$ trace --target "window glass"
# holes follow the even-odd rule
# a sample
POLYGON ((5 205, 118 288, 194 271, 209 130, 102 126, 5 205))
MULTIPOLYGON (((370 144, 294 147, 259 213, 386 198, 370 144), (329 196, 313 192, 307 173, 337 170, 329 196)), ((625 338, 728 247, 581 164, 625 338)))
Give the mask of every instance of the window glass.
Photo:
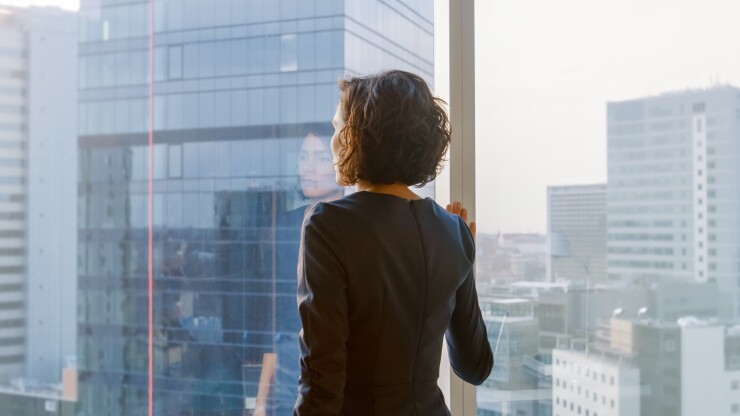
POLYGON ((586 1, 572 0, 560 3, 477 1, 475 7, 477 270, 479 296, 496 361, 492 376, 476 390, 478 415, 657 414, 726 413, 736 400, 726 392, 740 348, 734 325, 740 311, 738 194, 722 194, 738 186, 740 147, 729 143, 740 134, 737 112, 740 107, 740 78, 729 76, 740 71, 740 59, 724 59, 721 52, 732 47, 727 35, 740 33, 729 13, 738 12, 736 4, 720 3, 721 17, 698 0, 664 6, 611 1, 594 5, 586 1), (689 45, 702 45, 689 59, 682 49, 689 45), (707 147, 729 145, 725 152, 707 153, 707 147), (691 16, 692 30, 679 23, 683 16, 691 16), (695 378, 703 380, 689 388, 680 381, 695 378), (716 241, 704 235, 708 228, 717 233, 716 241), (694 365, 686 356, 700 357, 694 365), (712 172, 711 182, 703 173, 712 172))
POLYGON ((171 79, 178 79, 183 77, 182 69, 183 62, 182 53, 182 45, 176 45, 168 48, 169 53, 168 60, 168 77, 171 79))
POLYGON ((268 416, 290 415, 297 396, 299 365, 296 271, 301 222, 310 205, 343 196, 351 190, 336 186, 330 152, 331 122, 339 96, 336 81, 346 75, 398 68, 420 73, 430 84, 434 83, 432 1, 399 5, 375 2, 349 7, 339 1, 156 0, 150 29, 150 2, 81 0, 77 11, 48 8, 8 8, 0 22, 0 294, 0 408, 19 416, 40 414, 136 416, 148 414, 150 392, 154 415, 243 415, 263 404, 268 416), (259 386, 261 376, 271 381, 259 386))
POLYGON ((298 69, 297 50, 297 34, 283 34, 280 39, 280 71, 285 72, 295 71, 298 69))

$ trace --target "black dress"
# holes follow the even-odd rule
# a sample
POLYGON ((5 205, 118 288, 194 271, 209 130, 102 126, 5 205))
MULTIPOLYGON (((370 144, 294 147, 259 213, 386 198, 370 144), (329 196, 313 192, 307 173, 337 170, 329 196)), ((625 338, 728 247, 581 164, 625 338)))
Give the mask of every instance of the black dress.
POLYGON ((301 373, 298 398, 293 415, 450 415, 437 384, 443 336, 447 341, 451 367, 462 379, 472 384, 481 384, 492 371, 493 357, 477 299, 473 266, 475 247, 473 238, 466 224, 456 215, 450 214, 431 199, 409 200, 391 195, 369 192, 358 192, 333 202, 316 204, 305 219, 298 264, 298 307, 303 328, 301 334, 301 373))

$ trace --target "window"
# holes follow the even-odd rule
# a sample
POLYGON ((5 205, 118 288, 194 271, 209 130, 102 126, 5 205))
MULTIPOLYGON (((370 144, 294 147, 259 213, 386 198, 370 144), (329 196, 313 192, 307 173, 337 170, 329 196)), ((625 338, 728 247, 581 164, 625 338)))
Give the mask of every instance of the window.
MULTIPOLYGON (((0 343, 21 321, 28 352, 0 348, 0 374, 30 375, 42 355, 55 374, 30 376, 42 385, 63 386, 61 370, 77 382, 77 414, 147 414, 149 357, 154 365, 154 413, 221 414, 227 409, 243 410, 245 391, 253 390, 266 355, 275 353, 278 367, 295 360, 295 332, 285 314, 294 304, 290 286, 295 246, 299 215, 308 202, 299 193, 300 148, 315 135, 324 147, 337 97, 336 80, 345 75, 396 67, 411 70, 434 82, 441 54, 434 47, 450 43, 434 36, 445 24, 436 23, 433 2, 313 2, 258 2, 242 8, 227 0, 154 2, 154 50, 149 51, 149 3, 82 0, 78 14, 38 9, 27 29, 0 27, 23 31, 2 39, 30 39, 33 22, 45 22, 45 39, 70 29, 79 44, 32 50, 0 45, 0 70, 10 82, 0 85, 0 242, 4 282, 0 290, 13 329, 0 331, 0 343), (56 139, 41 146, 25 137, 39 131, 25 115, 42 116, 41 108, 58 118, 42 119, 56 139), (51 68, 55 92, 37 97, 35 68, 51 68), (58 339, 38 339, 47 327, 68 328, 58 339), (152 337, 148 333, 149 301, 153 305, 152 337), (74 260, 52 269, 54 258, 74 260), (46 150, 45 163, 32 161, 46 150), (154 146, 148 147, 150 120, 154 146), (56 198, 37 208, 40 198, 56 198)), ((686 288, 681 284, 705 273, 694 264, 699 255, 688 242, 706 250, 700 219, 710 225, 709 247, 720 247, 708 267, 717 286, 737 292, 737 243, 724 225, 738 223, 729 208, 739 205, 731 192, 698 198, 704 169, 710 169, 712 187, 737 189, 732 138, 737 137, 738 79, 729 78, 726 85, 704 86, 682 63, 679 47, 646 68, 642 58, 666 47, 661 33, 677 45, 705 44, 702 66, 712 73, 739 74, 740 68, 726 53, 740 34, 732 3, 719 12, 695 0, 665 8, 645 8, 613 0, 593 9, 569 0, 555 7, 525 1, 515 4, 477 0, 469 15, 441 11, 442 18, 464 16, 457 33, 466 36, 449 52, 455 68, 452 85, 438 82, 437 89, 474 94, 452 126, 463 131, 450 152, 451 193, 473 202, 478 228, 476 273, 482 306, 509 318, 486 318, 492 335, 506 327, 493 376, 477 389, 482 399, 494 388, 512 396, 521 391, 537 391, 532 397, 551 397, 550 376, 564 389, 589 388, 618 366, 621 387, 624 362, 650 363, 664 335, 650 320, 674 324, 679 316, 716 319, 716 299, 699 285, 686 288), (602 363, 589 357, 603 334, 626 330, 610 319, 620 305, 642 305, 644 299, 654 299, 666 308, 648 308, 650 318, 635 324, 630 352, 640 359, 602 363), (633 16, 629 30, 614 30, 615 16, 633 16), (600 369, 576 377, 572 363, 600 369), (706 197, 719 208, 696 211, 706 197), (695 32, 680 25, 691 14, 695 32), (672 244, 681 232, 681 251, 672 244), (593 48, 593 38, 606 47, 593 48)), ((740 318, 740 300, 728 299, 721 309, 730 323, 740 318)), ((289 404, 282 374, 271 407, 289 404)), ((478 410, 494 413, 497 405, 481 399, 478 410)), ((0 389, 29 384, 27 379, 11 384, 6 379, 0 389)), ((464 3, 438 0, 448 8, 464 3)))
POLYGON ((168 176, 171 178, 175 178, 182 177, 182 145, 171 145, 167 148, 169 149, 168 158, 168 176))
MULTIPOLYGON (((267 414, 289 414, 294 404, 298 370, 298 325, 295 313, 295 275, 302 217, 310 204, 352 192, 335 184, 329 144, 333 129, 330 123, 340 94, 335 81, 348 73, 370 73, 389 68, 412 70, 435 85, 434 10, 432 2, 411 2, 398 9, 379 2, 313 2, 293 7, 278 2, 192 1, 153 2, 153 36, 150 40, 149 2, 81 0, 79 13, 50 9, 12 8, 0 23, 3 43, 56 35, 54 42, 23 53, 0 53, 0 73, 10 80, 0 87, 0 296, 3 300, 0 321, 0 390, 22 392, 18 385, 66 386, 45 391, 61 413, 147 415, 151 393, 153 414, 242 414, 254 403, 260 376, 275 365, 267 414), (317 189, 310 189, 299 180, 308 171, 322 179, 317 189), (60 397, 69 393, 76 381, 77 400, 68 410, 60 397), (28 334, 23 350, 15 345, 19 333, 28 334), (48 328, 60 328, 52 340, 48 328), (23 325, 4 324, 11 318, 23 325), (344 41, 356 39, 351 49, 344 41)), ((23 399, 12 414, 35 415, 39 406, 23 399)), ((434 197, 434 183, 418 191, 434 197)))
POLYGON ((295 71, 298 69, 297 62, 297 36, 294 34, 285 34, 281 36, 280 65, 280 70, 284 72, 295 71))
POLYGON ((182 78, 183 74, 182 67, 183 63, 182 50, 182 45, 176 45, 174 46, 170 46, 168 50, 169 52, 168 61, 168 77, 171 79, 178 79, 182 78))

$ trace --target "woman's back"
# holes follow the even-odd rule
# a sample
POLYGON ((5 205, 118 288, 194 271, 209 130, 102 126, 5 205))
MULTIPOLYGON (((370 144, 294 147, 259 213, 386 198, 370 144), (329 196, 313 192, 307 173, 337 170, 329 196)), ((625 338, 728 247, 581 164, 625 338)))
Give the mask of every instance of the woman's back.
POLYGON ((317 205, 309 214, 304 224, 302 257, 299 261, 299 309, 304 327, 302 342, 302 373, 299 399, 296 409, 299 414, 387 415, 449 415, 437 383, 443 336, 446 331, 452 367, 467 382, 481 384, 491 371, 493 359, 485 328, 478 306, 473 274, 474 242, 466 224, 457 216, 447 212, 430 199, 409 200, 392 195, 372 192, 358 192, 337 201, 317 205))

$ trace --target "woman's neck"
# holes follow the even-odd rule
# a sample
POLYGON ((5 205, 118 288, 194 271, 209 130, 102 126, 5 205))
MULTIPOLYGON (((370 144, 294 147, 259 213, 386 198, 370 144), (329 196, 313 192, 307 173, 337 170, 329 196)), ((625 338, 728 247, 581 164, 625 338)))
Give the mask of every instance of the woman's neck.
POLYGON ((364 181, 358 181, 356 184, 356 191, 363 191, 379 193, 388 194, 411 200, 422 199, 420 196, 409 190, 407 185, 401 183, 387 184, 375 184, 364 181))

